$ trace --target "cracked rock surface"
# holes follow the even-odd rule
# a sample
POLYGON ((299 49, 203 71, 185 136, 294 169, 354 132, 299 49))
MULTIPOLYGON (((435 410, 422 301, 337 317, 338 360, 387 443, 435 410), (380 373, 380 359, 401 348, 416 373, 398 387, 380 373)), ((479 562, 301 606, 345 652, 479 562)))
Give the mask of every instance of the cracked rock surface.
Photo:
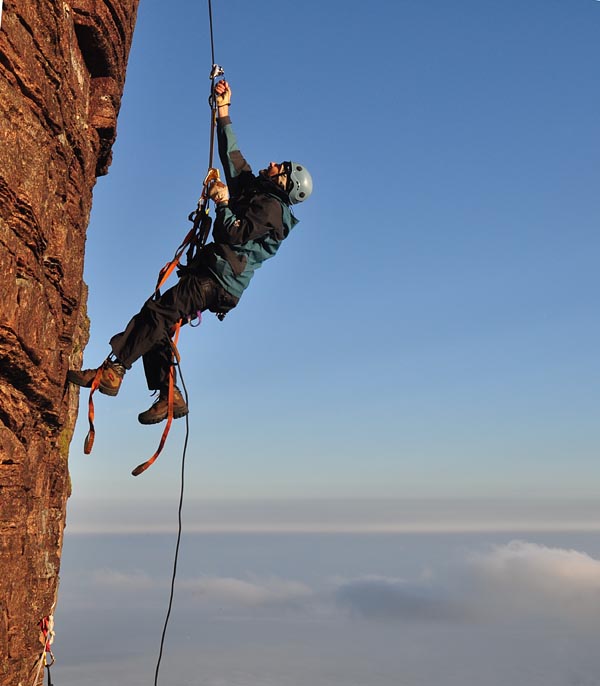
POLYGON ((53 611, 56 598, 67 499, 70 491, 67 456, 77 411, 77 394, 65 384, 68 367, 79 365, 87 338, 86 289, 82 279, 85 239, 96 177, 108 172, 138 0, 34 0, 30 2, 4 0, 0 33, 0 303, 0 577, 2 581, 0 607, 0 686, 42 684, 44 672, 35 680, 35 668, 42 651, 38 622, 53 611))

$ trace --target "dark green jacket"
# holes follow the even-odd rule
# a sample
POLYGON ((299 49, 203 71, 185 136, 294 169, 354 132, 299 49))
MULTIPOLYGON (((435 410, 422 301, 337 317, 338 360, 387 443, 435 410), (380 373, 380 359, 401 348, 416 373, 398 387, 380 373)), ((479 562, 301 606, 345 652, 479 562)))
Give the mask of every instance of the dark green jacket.
POLYGON ((276 253, 280 245, 298 221, 290 212, 288 195, 270 180, 253 174, 251 168, 239 150, 229 116, 217 120, 217 133, 219 153, 231 197, 229 203, 218 205, 213 230, 213 243, 206 246, 208 268, 219 283, 232 295, 239 298, 249 283, 256 269, 276 253))

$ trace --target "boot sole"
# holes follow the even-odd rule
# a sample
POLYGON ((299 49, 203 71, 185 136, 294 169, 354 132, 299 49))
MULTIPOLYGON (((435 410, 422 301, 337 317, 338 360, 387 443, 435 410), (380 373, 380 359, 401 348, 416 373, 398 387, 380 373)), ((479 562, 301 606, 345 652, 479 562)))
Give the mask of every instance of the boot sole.
MULTIPOLYGON (((166 413, 164 416, 151 419, 142 419, 138 415, 138 421, 143 425, 150 425, 157 424, 167 419, 166 413)), ((181 410, 173 413, 173 418, 177 419, 181 418, 185 416, 189 413, 189 410, 181 411, 181 410)))
POLYGON ((83 380, 77 378, 72 376, 70 370, 67 374, 67 380, 68 382, 81 388, 90 388, 92 384, 92 380, 84 382, 83 380))
POLYGON ((100 393, 113 397, 117 396, 118 394, 119 389, 114 389, 105 387, 101 385, 97 388, 100 392, 100 393))

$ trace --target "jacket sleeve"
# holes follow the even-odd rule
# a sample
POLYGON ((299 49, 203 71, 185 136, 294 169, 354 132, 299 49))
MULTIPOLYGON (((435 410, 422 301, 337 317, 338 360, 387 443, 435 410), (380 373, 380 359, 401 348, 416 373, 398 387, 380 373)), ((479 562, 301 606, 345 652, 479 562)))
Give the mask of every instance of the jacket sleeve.
POLYGON ((243 156, 239 149, 236 136, 233 130, 230 117, 221 117, 217 119, 217 138, 219 155, 231 196, 239 195, 244 184, 244 180, 252 176, 252 170, 250 166, 243 156))
POLYGON ((238 218, 228 205, 217 205, 216 217, 213 229, 214 242, 232 245, 240 245, 264 235, 270 233, 279 240, 283 240, 287 234, 283 221, 283 212, 281 203, 275 198, 259 194, 254 197, 243 217, 238 218))

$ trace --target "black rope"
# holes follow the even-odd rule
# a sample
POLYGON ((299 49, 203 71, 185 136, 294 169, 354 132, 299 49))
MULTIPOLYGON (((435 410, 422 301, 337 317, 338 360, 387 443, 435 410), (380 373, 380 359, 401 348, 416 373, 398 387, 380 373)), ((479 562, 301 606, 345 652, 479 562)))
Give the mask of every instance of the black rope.
POLYGON ((215 55, 214 44, 213 29, 212 6, 212 1, 208 0, 209 18, 210 34, 211 48, 211 52, 212 64, 215 65, 215 55))
MULTIPOLYGON (((189 434, 189 413, 185 416, 186 424, 186 430, 183 450, 182 454, 181 471, 180 493, 178 509, 178 531, 175 550, 168 607, 161 636, 159 653, 155 671, 154 686, 158 686, 158 680, 167 629, 172 609, 177 571, 179 551, 180 547, 182 532, 182 514, 184 498, 185 484, 185 465, 189 434)), ((184 391, 185 401, 189 408, 189 401, 187 388, 182 374, 180 364, 177 364, 179 371, 179 375, 184 391)))
POLYGON ((223 68, 216 64, 215 59, 214 36, 213 27, 212 0, 208 0, 210 35, 212 65, 210 77, 211 81, 211 87, 209 99, 209 104, 211 108, 211 127, 209 153, 209 161, 208 165, 209 169, 213 167, 214 147, 214 139, 216 127, 217 109, 215 91, 216 78, 224 73, 223 68))
MULTIPOLYGON (((182 515, 185 487, 185 466, 187 449, 189 437, 189 412, 186 416, 186 430, 181 465, 180 495, 178 509, 178 530, 173 563, 173 568, 171 580, 169 601, 162 632, 158 657, 155 671, 154 686, 158 686, 158 681, 167 630, 173 605, 174 594, 182 532, 182 515)), ((212 163, 214 151, 214 137, 216 118, 216 99, 214 95, 215 79, 214 71, 215 63, 212 8, 212 1, 208 0, 211 54, 213 69, 211 76, 211 97, 209 101, 211 108, 211 131, 209 155, 209 168, 212 167, 212 163)), ((179 369, 179 375, 184 392, 185 401, 189 408, 188 391, 181 370, 181 365, 173 361, 179 369)))

